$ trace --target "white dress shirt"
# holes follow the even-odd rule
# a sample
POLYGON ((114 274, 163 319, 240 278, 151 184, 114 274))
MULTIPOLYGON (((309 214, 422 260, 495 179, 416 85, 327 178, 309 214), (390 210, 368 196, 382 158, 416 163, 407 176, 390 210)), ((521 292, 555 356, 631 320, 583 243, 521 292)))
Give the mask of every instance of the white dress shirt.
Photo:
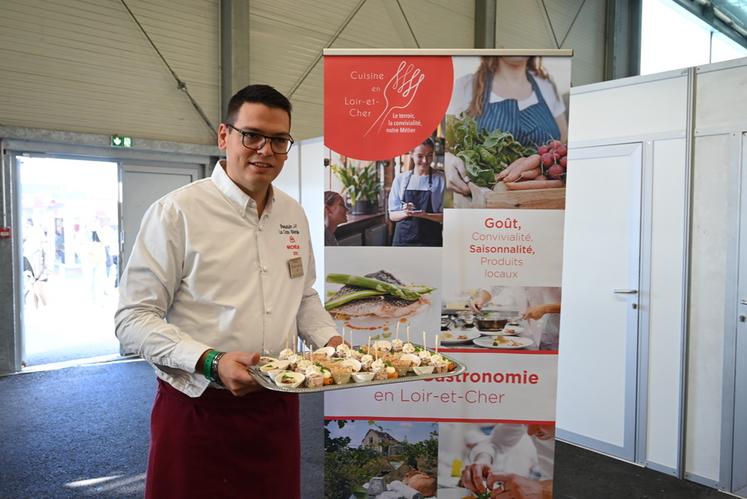
POLYGON ((157 376, 193 398, 201 395, 210 382, 201 374, 195 372, 195 364, 206 349, 276 354, 282 349, 295 344, 297 333, 314 346, 322 346, 337 334, 333 320, 324 309, 314 288, 315 268, 307 219, 301 206, 289 196, 273 187, 260 220, 255 202, 230 179, 219 161, 210 178, 199 180, 172 192, 155 202, 145 214, 121 281, 119 305, 115 317, 117 336, 125 349, 137 352, 155 367, 157 376), (304 275, 291 278, 289 260, 301 257, 304 275))

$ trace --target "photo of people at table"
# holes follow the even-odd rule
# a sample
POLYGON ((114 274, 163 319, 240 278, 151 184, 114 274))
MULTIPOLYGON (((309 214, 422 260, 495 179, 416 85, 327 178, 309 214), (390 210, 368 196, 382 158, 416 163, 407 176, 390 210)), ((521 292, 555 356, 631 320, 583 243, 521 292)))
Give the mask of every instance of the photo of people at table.
POLYGON ((570 61, 562 58, 544 58, 537 56, 492 56, 455 59, 455 82, 451 101, 447 112, 445 170, 448 190, 453 193, 455 207, 470 208, 498 207, 485 204, 484 196, 492 192, 523 192, 564 187, 565 178, 568 128, 567 98, 570 86, 570 61))
POLYGON ((552 497, 552 481, 554 460, 555 428, 553 424, 541 422, 525 424, 502 423, 494 424, 470 423, 440 423, 439 428, 438 481, 439 489, 438 498, 463 498, 470 497, 513 498, 539 498, 552 497))
POLYGON ((441 326, 442 331, 441 336, 446 341, 489 348, 503 348, 537 350, 558 350, 561 303, 561 287, 488 286, 482 288, 470 289, 443 299, 441 326))
POLYGON ((344 157, 332 151, 327 151, 325 178, 325 245, 330 246, 442 246, 443 200, 446 184, 444 173, 443 153, 445 140, 434 133, 397 157, 375 161, 362 161, 344 157))

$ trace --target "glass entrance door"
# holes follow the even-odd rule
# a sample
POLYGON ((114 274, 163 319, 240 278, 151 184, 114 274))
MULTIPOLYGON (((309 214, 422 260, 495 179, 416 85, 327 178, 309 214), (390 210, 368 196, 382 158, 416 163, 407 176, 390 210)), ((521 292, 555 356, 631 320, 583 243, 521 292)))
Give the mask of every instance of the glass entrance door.
POLYGON ((24 278, 21 309, 23 365, 32 366, 119 353, 113 327, 119 271, 119 184, 117 163, 74 159, 15 156, 20 183, 19 211, 21 231, 24 278))

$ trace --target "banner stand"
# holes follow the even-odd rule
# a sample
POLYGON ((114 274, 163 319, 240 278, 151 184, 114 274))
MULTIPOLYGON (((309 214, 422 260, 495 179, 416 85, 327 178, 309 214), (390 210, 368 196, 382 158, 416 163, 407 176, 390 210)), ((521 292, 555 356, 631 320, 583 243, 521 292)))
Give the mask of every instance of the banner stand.
MULTIPOLYGON (((325 498, 478 498, 488 487, 516 495, 533 493, 552 498, 557 362, 558 354, 568 118, 567 98, 570 88, 571 51, 501 50, 328 50, 324 52, 325 302, 347 342, 355 348, 377 344, 388 351, 375 360, 391 364, 421 344, 438 349, 467 365, 467 373, 440 379, 334 391, 325 394, 325 498), (368 278, 353 285, 342 285, 331 274, 368 278), (370 279, 387 285, 374 288, 370 279)), ((431 361, 414 351, 418 364, 431 361)))

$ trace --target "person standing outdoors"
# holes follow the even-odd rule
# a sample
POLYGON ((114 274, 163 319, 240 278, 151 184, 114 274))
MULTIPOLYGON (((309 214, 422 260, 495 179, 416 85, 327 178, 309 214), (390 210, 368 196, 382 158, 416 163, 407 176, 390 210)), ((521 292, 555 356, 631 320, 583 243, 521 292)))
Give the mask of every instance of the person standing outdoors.
POLYGON ((343 342, 313 287, 315 275, 308 222, 300 204, 271 184, 281 171, 293 142, 290 132, 291 105, 287 98, 268 85, 249 85, 230 99, 225 118, 218 131, 218 147, 225 151, 225 160, 218 161, 210 178, 199 180, 162 197, 147 210, 121 281, 119 306, 115 316, 116 334, 126 351, 135 351, 153 365, 159 382, 151 419, 151 437, 145 496, 150 498, 171 497, 300 497, 299 403, 295 395, 261 389, 246 370, 264 353, 276 353, 296 340, 297 333, 314 346, 336 346, 343 342))

